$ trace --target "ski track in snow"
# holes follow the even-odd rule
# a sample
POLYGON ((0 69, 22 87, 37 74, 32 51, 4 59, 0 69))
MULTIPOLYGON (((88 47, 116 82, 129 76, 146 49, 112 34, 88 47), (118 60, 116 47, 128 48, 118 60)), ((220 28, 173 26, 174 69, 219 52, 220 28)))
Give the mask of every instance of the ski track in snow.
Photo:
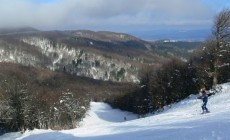
POLYGON ((230 83, 222 84, 222 92, 210 97, 207 106, 211 112, 211 113, 201 115, 201 107, 202 101, 197 99, 194 95, 178 103, 174 104, 170 107, 165 107, 164 112, 153 115, 153 114, 148 115, 144 118, 138 119, 137 115, 127 112, 121 111, 117 109, 113 109, 108 105, 104 103, 98 103, 92 102, 91 107, 85 119, 81 123, 81 127, 75 129, 58 131, 48 130, 39 130, 27 131, 23 134, 17 133, 10 133, 0 136, 0 140, 72 140, 125 140, 129 139, 136 140, 230 140, 230 83), (124 119, 126 117, 126 122, 124 119))

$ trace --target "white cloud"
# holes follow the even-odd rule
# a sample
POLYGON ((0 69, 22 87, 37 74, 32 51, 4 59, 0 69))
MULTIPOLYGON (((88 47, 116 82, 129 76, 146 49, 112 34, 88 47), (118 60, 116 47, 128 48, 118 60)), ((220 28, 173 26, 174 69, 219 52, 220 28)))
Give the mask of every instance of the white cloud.
POLYGON ((212 9, 198 0, 64 0, 51 3, 34 3, 29 0, 0 0, 0 27, 9 26, 32 26, 40 28, 51 29, 56 29, 60 28, 64 29, 73 28, 90 28, 95 26, 99 27, 106 26, 123 26, 138 25, 142 26, 147 25, 193 25, 202 24, 200 25, 210 24, 214 13, 212 9))

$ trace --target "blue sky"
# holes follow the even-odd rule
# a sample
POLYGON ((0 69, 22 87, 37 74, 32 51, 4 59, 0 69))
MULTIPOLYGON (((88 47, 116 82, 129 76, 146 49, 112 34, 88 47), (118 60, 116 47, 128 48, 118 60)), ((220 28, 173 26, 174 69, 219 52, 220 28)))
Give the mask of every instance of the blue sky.
POLYGON ((224 8, 230 7, 230 3, 229 0, 201 0, 208 5, 210 5, 210 7, 211 7, 217 11, 219 11, 224 8))
POLYGON ((153 30, 178 30, 182 31, 191 30, 196 30, 211 29, 213 18, 221 9, 230 7, 230 0, 0 0, 0 28, 6 27, 31 26, 43 30, 61 30, 80 29, 101 30, 105 30, 121 32, 143 32, 153 30))
POLYGON ((59 1, 62 1, 60 0, 30 0, 34 3, 39 4, 44 4, 51 3, 55 3, 59 1))

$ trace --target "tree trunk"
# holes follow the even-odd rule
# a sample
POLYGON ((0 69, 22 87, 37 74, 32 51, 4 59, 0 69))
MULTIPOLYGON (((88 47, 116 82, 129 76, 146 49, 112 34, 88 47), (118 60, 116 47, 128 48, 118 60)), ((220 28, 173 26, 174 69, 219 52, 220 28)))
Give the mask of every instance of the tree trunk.
POLYGON ((213 75, 213 82, 212 87, 213 89, 216 88, 216 87, 218 83, 218 78, 217 71, 215 71, 213 75))
POLYGON ((216 87, 218 83, 218 71, 219 59, 219 55, 218 57, 220 48, 221 45, 221 42, 219 33, 218 33, 216 45, 214 57, 214 66, 213 79, 212 88, 216 88, 216 87))

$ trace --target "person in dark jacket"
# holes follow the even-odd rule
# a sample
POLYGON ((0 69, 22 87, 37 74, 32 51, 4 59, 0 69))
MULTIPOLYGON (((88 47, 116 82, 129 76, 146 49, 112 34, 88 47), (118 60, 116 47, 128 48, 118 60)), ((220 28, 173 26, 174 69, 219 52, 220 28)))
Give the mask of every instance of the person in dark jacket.
POLYGON ((201 106, 203 111, 202 114, 205 113, 209 113, 209 111, 207 107, 206 107, 208 100, 208 96, 205 90, 205 88, 202 88, 200 92, 200 96, 198 97, 197 98, 197 99, 201 99, 203 102, 202 106, 201 106))

